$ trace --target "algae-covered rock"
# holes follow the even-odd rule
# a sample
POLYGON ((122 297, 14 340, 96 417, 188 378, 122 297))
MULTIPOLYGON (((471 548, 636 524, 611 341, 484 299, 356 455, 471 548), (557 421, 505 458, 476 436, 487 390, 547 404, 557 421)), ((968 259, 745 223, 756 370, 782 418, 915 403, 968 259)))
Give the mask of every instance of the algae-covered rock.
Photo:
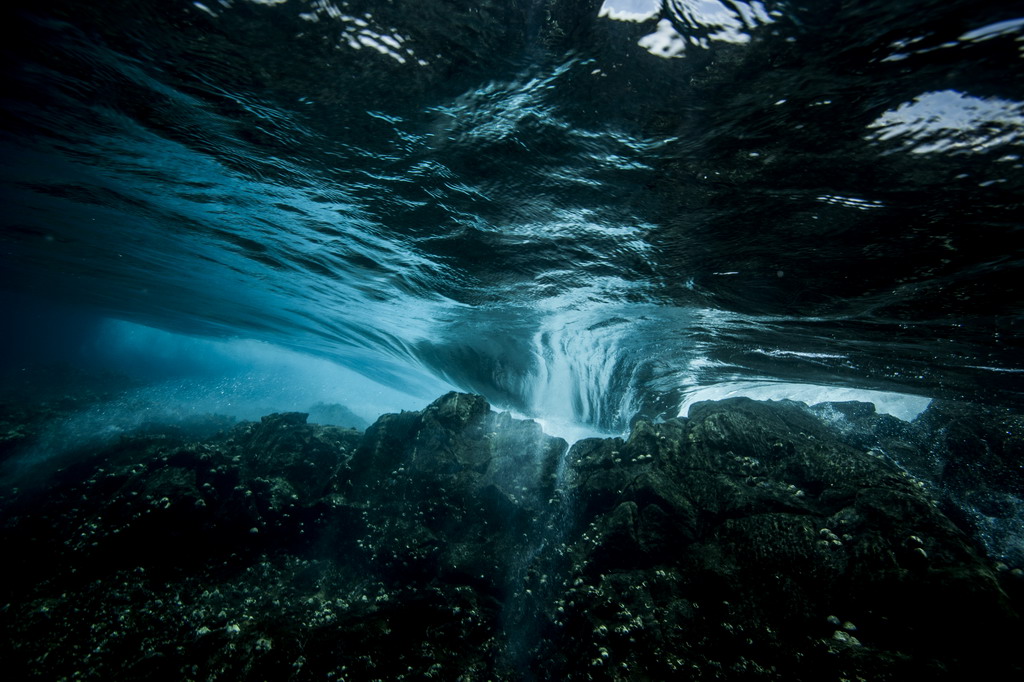
MULTIPOLYGON (((310 424, 302 413, 274 414, 203 440, 150 430, 95 450, 35 487, 8 494, 0 506, 0 542, 6 550, 8 578, 0 589, 0 654, 12 679, 270 679, 719 680, 964 679, 982 666, 1008 677, 1022 672, 1013 650, 1023 596, 1017 566, 999 565, 945 512, 952 498, 923 474, 930 456, 1014 463, 1013 415, 934 410, 912 424, 894 424, 861 404, 804 405, 738 399, 693 405, 688 419, 636 422, 629 437, 581 440, 570 449, 532 423, 494 412, 481 396, 450 393, 420 411, 383 416, 365 432, 310 424)), ((946 465, 937 469, 947 480, 1003 492, 1014 483, 946 465)))
POLYGON ((936 678, 956 679, 988 655, 997 658, 1020 622, 991 567, 918 482, 890 460, 850 446, 801 404, 731 400, 693 405, 689 419, 637 424, 627 442, 578 443, 573 452, 581 532, 571 544, 572 565, 566 578, 570 605, 553 618, 565 634, 551 652, 566 679, 668 679, 684 676, 707 679, 827 679, 831 676, 897 679, 913 665, 936 678), (855 639, 826 621, 835 614, 858 627, 855 639), (579 670, 578 661, 591 661, 593 669, 579 670))

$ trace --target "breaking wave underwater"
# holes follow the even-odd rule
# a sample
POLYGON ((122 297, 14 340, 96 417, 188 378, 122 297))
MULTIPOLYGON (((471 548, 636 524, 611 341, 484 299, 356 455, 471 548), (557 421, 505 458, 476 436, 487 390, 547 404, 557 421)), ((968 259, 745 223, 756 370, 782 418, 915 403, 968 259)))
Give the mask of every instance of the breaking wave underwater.
POLYGON ((0 311, 0 536, 6 575, 0 586, 0 656, 9 679, 266 680, 838 680, 1022 678, 1017 648, 1024 609, 1024 408, 1022 336, 1024 133, 1024 12, 1008 3, 955 0, 163 0, 4 2, 0 104, 0 311), (807 402, 721 400, 736 395, 807 402))
MULTIPOLYGON (((150 351, 149 363, 183 364, 168 335, 243 340, 240 352, 199 338, 181 346, 223 361, 279 347, 333 362, 346 403, 367 420, 386 408, 419 406, 449 387, 482 394, 499 407, 593 432, 622 432, 636 414, 673 416, 700 395, 766 391, 800 397, 800 386, 917 395, 916 410, 932 396, 1021 405, 1021 206, 1024 105, 1019 88, 1024 24, 1010 5, 959 1, 816 3, 667 0, 382 3, 370 1, 278 0, 142 2, 4 4, 1 284, 28 326, 33 300, 70 304, 115 321, 89 327, 88 345, 118 359, 150 351)), ((325 381, 328 370, 302 369, 325 381)))

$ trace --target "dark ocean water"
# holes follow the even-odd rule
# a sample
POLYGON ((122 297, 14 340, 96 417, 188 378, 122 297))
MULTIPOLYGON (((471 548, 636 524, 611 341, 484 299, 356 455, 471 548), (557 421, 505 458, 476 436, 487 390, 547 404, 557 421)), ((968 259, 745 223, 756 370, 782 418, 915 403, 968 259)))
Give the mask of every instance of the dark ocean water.
POLYGON ((498 406, 619 432, 636 412, 673 415, 694 388, 753 381, 814 384, 1021 405, 1024 238, 1024 5, 989 1, 740 2, 729 0, 433 0, 426 2, 263 0, 104 2, 7 2, 2 11, 0 286, 21 302, 8 313, 10 339, 26 326, 26 301, 40 301, 180 334, 255 340, 327 359, 398 390, 425 395, 441 385, 482 393, 498 406))
POLYGON ((9 680, 404 680, 964 680, 987 668, 996 679, 1023 679, 1017 651, 1024 607, 1024 3, 977 0, 8 0, 0 11, 0 532, 6 571, 0 586, 0 656, 9 680), (743 394, 794 402, 700 401, 743 394))

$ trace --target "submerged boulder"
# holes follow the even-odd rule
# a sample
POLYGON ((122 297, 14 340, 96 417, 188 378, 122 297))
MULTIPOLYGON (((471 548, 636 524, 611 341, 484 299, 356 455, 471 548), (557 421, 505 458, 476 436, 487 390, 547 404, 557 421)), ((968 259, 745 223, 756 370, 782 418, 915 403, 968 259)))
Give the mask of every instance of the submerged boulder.
POLYGON ((369 520, 364 543, 382 567, 405 581, 442 579, 460 581, 496 595, 505 591, 509 565, 525 550, 523 538, 534 536, 554 493, 559 460, 567 447, 565 441, 545 435, 535 422, 512 419, 508 414, 495 414, 482 397, 450 392, 420 412, 384 416, 368 430, 353 461, 349 500, 367 510, 369 520))
POLYGON ((1024 443, 1024 416, 1004 407, 983 406, 936 399, 911 424, 875 412, 843 413, 843 404, 831 403, 815 406, 815 412, 828 420, 844 442, 888 459, 924 484, 943 512, 971 537, 981 541, 987 554, 1007 568, 1024 566, 1024 443))
POLYGON ((549 653, 563 665, 564 679, 668 679, 683 676, 695 679, 899 679, 926 671, 931 679, 957 679, 988 658, 1013 666, 1003 653, 1021 624, 991 565, 982 558, 974 544, 950 522, 921 484, 888 459, 844 444, 836 432, 801 404, 730 400, 692 406, 689 419, 636 424, 629 440, 578 443, 572 453, 582 531, 571 544, 572 564, 564 583, 567 589, 551 616, 559 645, 549 653), (589 671, 577 667, 582 659, 593 664, 589 671))
MULTIPOLYGON (((883 449, 881 438, 910 461, 924 461, 959 432, 981 440, 990 422, 925 414, 945 426, 891 424, 858 403, 811 410, 802 404, 738 399, 693 405, 688 419, 636 423, 628 439, 587 439, 569 447, 534 424, 496 412, 480 397, 450 392, 421 411, 383 416, 365 432, 308 424, 304 413, 270 415, 208 439, 187 441, 141 435, 101 448, 54 476, 45 487, 8 494, 0 504, 0 539, 7 553, 10 577, 0 589, 0 654, 16 679, 493 679, 896 680, 923 674, 933 679, 959 680, 982 664, 1008 675, 1021 673, 1011 645, 1020 631, 1021 592, 1012 567, 999 567, 945 512, 939 489, 883 449)), ((997 451, 964 455, 1015 461, 1010 438, 997 451)))

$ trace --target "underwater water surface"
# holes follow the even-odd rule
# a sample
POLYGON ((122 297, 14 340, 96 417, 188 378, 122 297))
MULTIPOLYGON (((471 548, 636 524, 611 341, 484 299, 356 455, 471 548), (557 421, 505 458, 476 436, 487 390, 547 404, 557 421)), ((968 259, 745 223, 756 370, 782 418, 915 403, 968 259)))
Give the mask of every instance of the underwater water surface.
POLYGON ((737 2, 722 0, 650 0, 392 3, 352 0, 238 0, 161 2, 6 3, 2 65, 0 284, 11 294, 190 337, 249 340, 327 360, 422 401, 449 387, 483 394, 498 407, 596 432, 621 433, 635 414, 674 416, 695 390, 740 382, 817 385, 1018 405, 1021 397, 1022 182, 1024 25, 1012 2, 737 2))

